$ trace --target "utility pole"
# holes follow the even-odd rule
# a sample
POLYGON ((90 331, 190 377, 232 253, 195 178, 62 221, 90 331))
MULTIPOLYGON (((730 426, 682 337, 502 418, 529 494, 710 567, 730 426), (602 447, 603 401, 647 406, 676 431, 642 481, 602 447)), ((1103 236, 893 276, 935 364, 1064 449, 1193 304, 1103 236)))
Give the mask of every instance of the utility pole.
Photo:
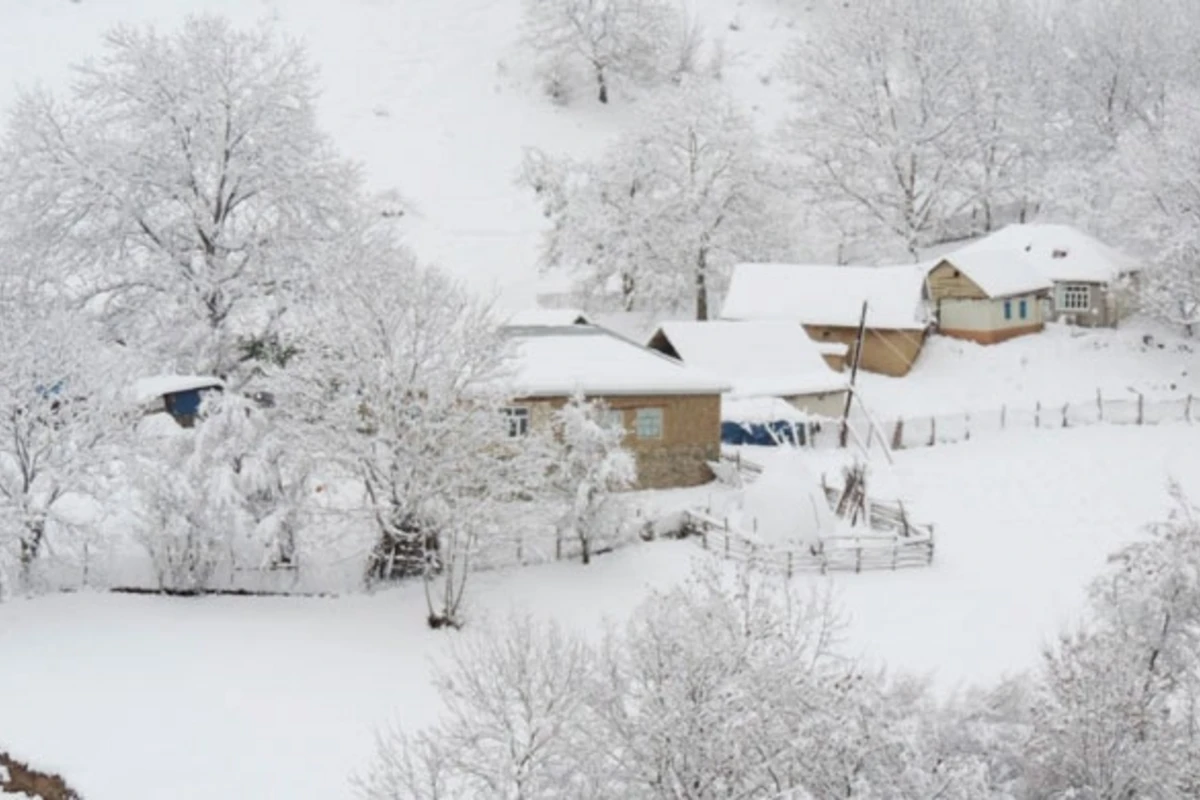
POLYGON ((839 446, 844 449, 848 443, 848 419, 854 394, 857 374, 862 354, 868 303, 864 300, 857 332, 851 370, 850 382, 846 397, 840 432, 839 446))

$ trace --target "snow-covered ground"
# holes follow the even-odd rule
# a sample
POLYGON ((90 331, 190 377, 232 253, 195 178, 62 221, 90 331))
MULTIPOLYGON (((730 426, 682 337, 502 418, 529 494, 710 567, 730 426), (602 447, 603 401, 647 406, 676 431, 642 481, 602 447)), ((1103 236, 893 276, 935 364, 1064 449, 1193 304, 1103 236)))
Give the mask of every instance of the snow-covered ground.
POLYGON ((1130 387, 1152 398, 1185 397, 1189 392, 1200 396, 1200 343, 1136 320, 1121 328, 1092 330, 1052 324, 1043 332, 988 346, 941 336, 930 336, 911 372, 902 379, 862 372, 858 381, 866 401, 877 418, 890 418, 998 410, 1003 404, 1012 409, 1032 409, 1039 401, 1045 408, 1095 400, 1097 389, 1108 399, 1134 399, 1130 387), (1151 335, 1154 343, 1146 345, 1142 336, 1151 335))
MULTIPOLYGON (((94 594, 61 595, 0 605, 0 744, 60 772, 91 800, 238 797, 332 798, 348 796, 347 776, 370 758, 373 728, 393 720, 419 726, 438 711, 428 682, 431 659, 442 653, 454 634, 426 630, 420 586, 409 586, 373 595, 328 599, 209 598, 193 600, 94 594)), ((1175 425, 1031 431, 897 454, 896 478, 906 489, 914 516, 936 524, 937 560, 930 570, 838 576, 830 580, 850 620, 846 646, 856 654, 885 661, 894 670, 933 672, 937 687, 947 690, 1034 665, 1040 644, 1080 612, 1085 583, 1103 567, 1107 554, 1169 509, 1168 479, 1200 491, 1200 426, 1175 425)), ((597 633, 606 617, 620 621, 649 590, 679 581, 702 551, 689 541, 629 546, 588 566, 560 563, 479 574, 471 597, 475 625, 503 616, 513 607, 559 620, 573 629, 597 633)))
MULTIPOLYGON (((273 19, 287 35, 303 39, 321 70, 320 122, 344 154, 362 163, 370 188, 398 191, 407 202, 406 237, 422 258, 441 264, 476 289, 515 309, 532 304, 538 291, 537 257, 545 221, 531 193, 515 183, 525 147, 584 157, 597 152, 637 116, 637 97, 618 92, 609 106, 600 106, 586 90, 567 108, 555 106, 541 92, 519 39, 522 0, 347 0, 335 4, 320 0, 177 0, 125 0, 120 3, 64 2, 18 3, 5 9, 0 41, 0 113, 16 96, 16 83, 61 89, 70 82, 70 65, 99 52, 102 33, 119 24, 152 23, 169 32, 189 13, 218 12, 242 26, 273 19)), ((767 130, 785 114, 787 89, 778 78, 778 62, 806 12, 786 0, 684 0, 701 21, 709 41, 722 40, 725 82, 767 130)))

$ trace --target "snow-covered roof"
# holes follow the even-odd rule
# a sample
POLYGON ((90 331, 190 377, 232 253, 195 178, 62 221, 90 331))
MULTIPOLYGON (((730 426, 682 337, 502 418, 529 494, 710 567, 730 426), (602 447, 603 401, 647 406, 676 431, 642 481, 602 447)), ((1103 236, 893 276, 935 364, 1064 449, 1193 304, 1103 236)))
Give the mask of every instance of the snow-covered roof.
POLYGON ((668 346, 687 365, 721 377, 732 385, 732 394, 740 396, 783 396, 813 394, 845 390, 848 384, 846 377, 832 370, 825 361, 815 343, 798 323, 767 321, 664 322, 650 341, 652 347, 668 346))
POLYGON ((210 376, 162 375, 139 379, 134 386, 135 399, 137 403, 144 403, 165 395, 198 389, 213 388, 224 388, 224 383, 218 378, 210 376))
POLYGON ((847 343, 825 340, 813 342, 822 355, 847 356, 849 352, 849 346, 847 343))
POLYGON ((515 397, 562 397, 578 391, 591 396, 721 394, 730 388, 726 381, 697 369, 685 366, 677 361, 591 324, 557 327, 534 326, 505 328, 505 333, 513 342, 514 348, 506 366, 505 387, 515 397))
POLYGON ((1140 267, 1134 258, 1071 226, 1060 224, 1040 224, 1012 224, 969 244, 951 254, 956 257, 966 253, 993 252, 1023 255, 1044 277, 1054 282, 1083 282, 1108 283, 1127 273, 1135 271, 1140 267))
POLYGON ((549 326, 553 327, 580 324, 589 324, 590 320, 581 310, 573 308, 529 308, 517 311, 508 316, 505 324, 512 326, 549 326))
POLYGON ((591 315, 591 321, 596 325, 638 342, 646 341, 664 321, 682 319, 678 312, 646 310, 641 311, 616 311, 598 312, 591 315))
POLYGON ((799 422, 806 422, 818 417, 800 409, 779 397, 764 396, 744 397, 735 397, 727 396, 722 398, 721 421, 749 424, 760 424, 780 421, 799 422))
POLYGON ((936 264, 948 263, 972 281, 991 298, 1000 298, 1049 290, 1053 284, 1023 253, 1012 253, 990 250, 952 252, 936 264))
POLYGON ((732 320, 787 320, 804 324, 843 327, 858 327, 863 301, 868 303, 867 328, 901 330, 918 330, 927 327, 928 317, 922 297, 926 270, 916 265, 870 267, 860 266, 821 266, 767 263, 748 263, 735 266, 721 314, 722 318, 732 320))

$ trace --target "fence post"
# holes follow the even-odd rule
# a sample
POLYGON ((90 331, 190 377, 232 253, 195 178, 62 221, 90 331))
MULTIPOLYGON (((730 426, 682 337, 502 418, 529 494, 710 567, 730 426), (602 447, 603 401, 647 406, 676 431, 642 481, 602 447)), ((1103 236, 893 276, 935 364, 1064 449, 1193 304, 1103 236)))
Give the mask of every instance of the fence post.
POLYGON ((1144 425, 1144 396, 1142 393, 1138 393, 1138 412, 1137 425, 1144 425))
POLYGON ((1098 387, 1096 391, 1096 397, 1098 412, 1098 418, 1100 422, 1103 422, 1103 406, 1101 389, 1098 387))
POLYGON ((1040 428, 1041 403, 1037 400, 1035 410, 1035 428, 1040 428))
POLYGON ((861 545, 856 547, 856 573, 861 573, 862 563, 862 549, 861 545))
POLYGON ((556 530, 555 555, 555 560, 561 560, 562 542, 562 534, 561 529, 556 530))
POLYGON ((969 442, 971 438, 970 425, 971 417, 969 412, 965 412, 965 440, 969 442))
POLYGON ((1063 407, 1062 416, 1062 427, 1068 427, 1068 415, 1069 403, 1065 403, 1063 407))
POLYGON ((1006 404, 1002 404, 1000 415, 1000 426, 1002 430, 1006 429, 1006 404))
POLYGON ((895 423, 892 440, 892 449, 895 450, 901 449, 903 445, 903 418, 898 418, 895 423))
POLYGON ((929 446, 933 447, 936 443, 936 417, 932 416, 930 417, 931 425, 931 431, 930 435, 929 446))
POLYGON ((1186 399, 1185 410, 1185 421, 1190 424, 1192 421, 1192 402, 1193 398, 1190 392, 1186 399))
POLYGON ((708 544, 708 530, 707 525, 701 525, 701 531, 702 545, 703 549, 707 551, 709 549, 708 544))
POLYGON ((893 543, 893 551, 892 566, 892 570, 895 571, 897 567, 898 545, 897 543, 893 543))
POLYGON ((523 556, 523 534, 518 534, 517 543, 517 565, 524 565, 523 556))
POLYGON ((787 553, 786 568, 786 573, 788 578, 791 579, 793 576, 793 551, 789 550, 787 553))

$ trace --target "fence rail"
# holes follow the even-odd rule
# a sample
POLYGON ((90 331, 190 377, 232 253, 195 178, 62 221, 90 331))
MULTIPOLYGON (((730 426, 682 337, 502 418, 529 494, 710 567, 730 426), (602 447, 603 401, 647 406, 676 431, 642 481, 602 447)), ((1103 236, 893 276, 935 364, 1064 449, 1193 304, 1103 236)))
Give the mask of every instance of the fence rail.
MULTIPOLYGON (((1176 422, 1191 423, 1200 413, 1200 398, 1190 395, 1164 399, 1151 399, 1131 391, 1128 397, 1104 397, 1099 391, 1092 400, 1055 404, 1036 402, 1031 406, 1004 405, 989 410, 947 414, 896 416, 881 418, 878 424, 892 449, 916 448, 968 441, 974 437, 1015 429, 1061 429, 1103 424, 1124 425, 1151 425, 1176 422)), ((808 447, 816 449, 836 449, 842 446, 838 421, 830 421, 819 424, 807 423, 802 439, 808 447)), ((851 427, 862 428, 868 421, 861 415, 851 413, 851 427)))

